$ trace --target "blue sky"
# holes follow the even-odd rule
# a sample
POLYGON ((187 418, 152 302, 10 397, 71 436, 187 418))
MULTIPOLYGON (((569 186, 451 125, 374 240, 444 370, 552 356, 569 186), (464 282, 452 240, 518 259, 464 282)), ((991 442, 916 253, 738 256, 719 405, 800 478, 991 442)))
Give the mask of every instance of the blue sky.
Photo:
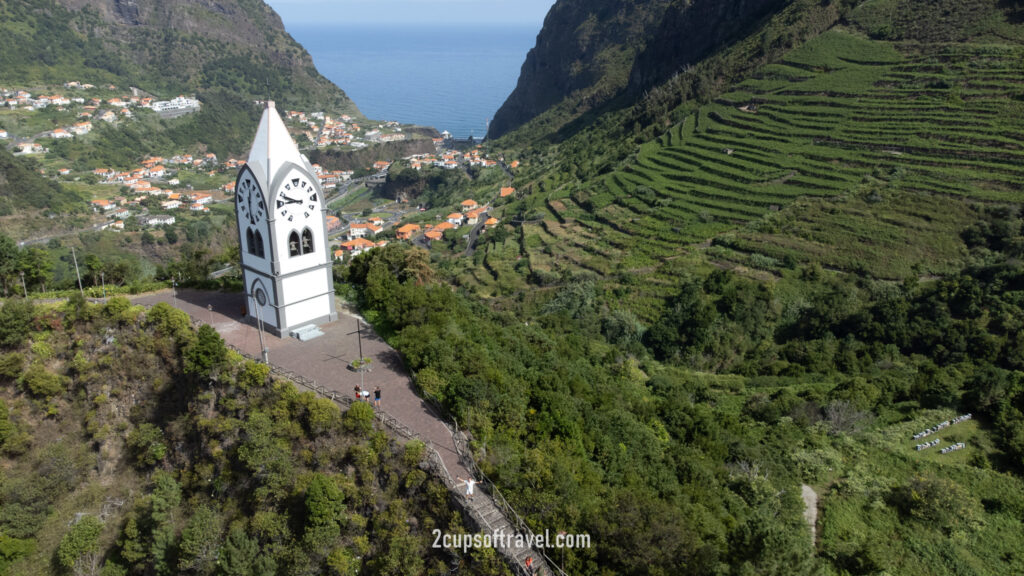
POLYGON ((311 23, 332 24, 358 23, 377 24, 385 23, 402 24, 449 24, 534 25, 539 32, 544 17, 555 0, 266 0, 281 16, 286 26, 311 23))

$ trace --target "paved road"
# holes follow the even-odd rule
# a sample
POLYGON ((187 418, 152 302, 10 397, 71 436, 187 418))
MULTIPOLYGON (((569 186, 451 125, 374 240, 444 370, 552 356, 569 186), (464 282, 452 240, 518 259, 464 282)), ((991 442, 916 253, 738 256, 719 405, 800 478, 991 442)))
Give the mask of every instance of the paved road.
MULTIPOLYGON (((398 353, 364 325, 362 343, 364 356, 373 359, 371 372, 362 375, 366 388, 381 387, 383 409, 435 447, 452 477, 469 477, 469 472, 460 462, 451 433, 434 408, 418 396, 398 353)), ((268 334, 264 335, 270 363, 299 374, 341 395, 353 395, 355 386, 360 384, 361 375, 348 369, 349 362, 359 357, 355 315, 343 311, 339 304, 340 320, 320 327, 325 335, 307 342, 301 342, 293 338, 278 338, 268 334)), ((187 290, 179 290, 175 298, 170 291, 136 297, 133 302, 149 306, 161 302, 171 303, 198 321, 212 324, 226 341, 254 357, 260 357, 259 335, 255 327, 240 321, 244 298, 243 294, 187 290)))

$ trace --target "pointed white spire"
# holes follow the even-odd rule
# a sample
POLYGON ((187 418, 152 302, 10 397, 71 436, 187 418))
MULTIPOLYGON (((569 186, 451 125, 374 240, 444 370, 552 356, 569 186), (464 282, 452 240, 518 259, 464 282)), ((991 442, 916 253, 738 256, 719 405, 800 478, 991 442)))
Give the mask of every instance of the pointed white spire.
POLYGON ((273 101, 267 101, 267 106, 264 111, 248 158, 248 164, 255 168, 257 164, 264 172, 261 176, 266 178, 265 182, 269 185, 276 173, 285 162, 292 162, 299 166, 306 165, 303 158, 276 109, 273 101))

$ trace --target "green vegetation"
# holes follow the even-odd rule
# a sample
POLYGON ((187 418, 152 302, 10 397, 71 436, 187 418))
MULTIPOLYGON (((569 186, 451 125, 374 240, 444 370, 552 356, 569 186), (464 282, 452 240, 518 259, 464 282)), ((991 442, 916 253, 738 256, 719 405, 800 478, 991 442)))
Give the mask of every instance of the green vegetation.
POLYGON ((45 210, 54 214, 70 212, 80 212, 86 209, 87 198, 75 194, 57 183, 42 177, 38 174, 38 166, 30 160, 15 157, 5 148, 0 147, 0 174, 4 174, 0 181, 0 216, 8 216, 23 210, 45 210))
MULTIPOLYGON (((524 162, 513 183, 523 196, 496 208, 504 225, 482 236, 470 258, 457 238, 433 243, 429 253, 394 244, 358 257, 339 275, 354 288, 363 312, 403 355, 421 390, 469 430, 483 468, 536 530, 551 527, 595 535, 598 548, 565 553, 569 573, 722 574, 1008 573, 1024 569, 1018 556, 1024 495, 1020 399, 1024 375, 1022 170, 1020 93, 1024 82, 1024 38, 1007 2, 867 2, 790 2, 718 51, 644 94, 607 102, 581 91, 490 146, 524 162), (940 431, 941 447, 964 441, 963 451, 916 450, 912 435, 967 411, 976 418, 940 431), (804 484, 819 496, 814 540, 802 518, 804 484)), ((445 192, 399 170, 392 182, 438 195, 445 192)), ((553 17, 554 34, 572 35, 553 17)))
MULTIPOLYGON (((461 515, 451 508, 447 488, 422 472, 423 445, 402 446, 374 428, 371 407, 358 403, 343 416, 337 405, 310 392, 300 393, 291 382, 269 379, 267 369, 228 350, 212 329, 193 330, 186 315, 162 303, 147 311, 117 297, 103 307, 79 302, 31 309, 23 342, 3 340, 0 355, 0 459, 4 472, 0 492, 0 574, 61 574, 392 574, 447 573, 450 562, 469 574, 505 575, 508 570, 485 555, 431 549, 433 527, 461 534, 465 529, 461 515), (33 369, 63 383, 39 397, 33 369), (6 367, 15 356, 33 367, 20 380, 6 367), (369 410, 369 419, 353 413, 369 410)), ((5 317, 23 314, 18 301, 8 301, 0 310, 5 317)))
POLYGON ((597 276, 583 274, 511 312, 490 310, 431 280, 425 252, 396 243, 360 256, 345 270, 345 279, 357 288, 364 311, 403 354, 423 390, 474 433, 474 445, 488 475, 505 490, 535 529, 550 526, 595 535, 600 547, 566 554, 569 572, 630 572, 641 549, 650 573, 747 573, 861 572, 936 573, 957 562, 970 562, 982 574, 1022 568, 1009 551, 1023 545, 1017 511, 1024 500, 1024 447, 1018 402, 1023 362, 1021 216, 996 210, 983 214, 984 225, 963 232, 990 264, 962 270, 944 280, 899 285, 832 274, 812 265, 772 286, 725 270, 682 278, 657 322, 647 323, 624 311, 615 292, 601 289, 597 276), (967 452, 944 455, 912 451, 911 434, 967 411, 979 416, 979 423, 959 424, 940 434, 946 442, 967 441, 967 452), (823 517, 817 547, 811 547, 799 497, 801 483, 821 492, 823 517), (658 552, 644 548, 653 536, 658 552))
POLYGON ((105 86, 111 83, 124 89, 129 85, 169 97, 186 92, 198 92, 214 86, 247 100, 272 96, 287 106, 328 106, 353 114, 359 113, 344 93, 317 73, 307 52, 285 33, 273 9, 261 2, 235 0, 215 9, 174 2, 145 2, 122 10, 77 4, 71 9, 67 2, 14 0, 0 5, 0 68, 5 82, 23 85, 59 85, 71 80, 105 86))

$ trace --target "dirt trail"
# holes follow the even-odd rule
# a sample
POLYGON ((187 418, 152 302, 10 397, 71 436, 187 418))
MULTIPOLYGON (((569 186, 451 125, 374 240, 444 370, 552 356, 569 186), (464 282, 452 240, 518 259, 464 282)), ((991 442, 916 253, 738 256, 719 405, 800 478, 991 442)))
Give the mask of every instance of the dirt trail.
POLYGON ((804 518, 811 530, 812 540, 812 546, 816 541, 816 536, 817 504, 818 496, 811 486, 804 484, 802 487, 802 496, 805 507, 804 514, 804 518))

